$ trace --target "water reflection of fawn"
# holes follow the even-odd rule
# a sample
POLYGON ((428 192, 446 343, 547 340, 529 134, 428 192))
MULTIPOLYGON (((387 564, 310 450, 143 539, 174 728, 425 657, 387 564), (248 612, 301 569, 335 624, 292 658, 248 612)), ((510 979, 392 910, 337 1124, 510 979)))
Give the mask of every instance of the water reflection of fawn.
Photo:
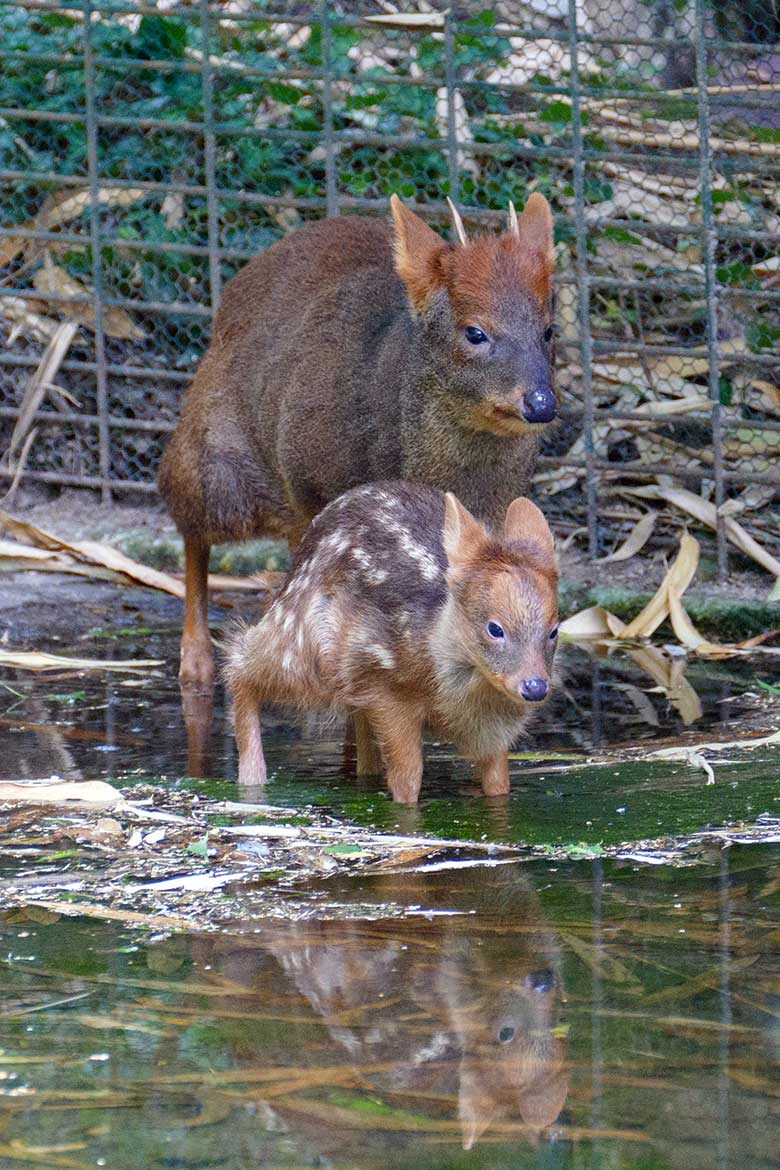
MULTIPOLYGON (((383 875, 361 885, 360 900, 431 910, 434 916, 333 921, 265 922, 259 934, 204 939, 197 958, 215 974, 255 991, 258 1000, 285 1005, 291 1015, 289 993, 305 1000, 326 1025, 327 1039, 312 1046, 310 1034, 297 1050, 276 1054, 252 1040, 250 1022, 238 1061, 293 1064, 284 1077, 294 1083, 300 1071, 336 1065, 335 1085, 349 1085, 398 1110, 431 1119, 431 1130, 451 1132, 453 1115, 466 1150, 493 1126, 499 1140, 535 1139, 558 1118, 567 1094, 566 1050, 558 1020, 561 997, 558 948, 526 879, 514 865, 476 871, 383 875)), ((315 1097, 288 1099, 273 1093, 273 1106, 285 1115, 289 1103, 298 1129, 317 1128, 317 1141, 330 1143, 356 1120, 361 1120, 361 1154, 365 1154, 367 1114, 351 1115, 331 1103, 320 1079, 315 1097)), ((393 1143, 420 1139, 419 1125, 406 1135, 394 1124, 393 1143)), ((332 891, 334 901, 343 902, 356 894, 345 884, 332 891)), ((256 1013, 259 1005, 240 998, 243 1009, 256 1013)))

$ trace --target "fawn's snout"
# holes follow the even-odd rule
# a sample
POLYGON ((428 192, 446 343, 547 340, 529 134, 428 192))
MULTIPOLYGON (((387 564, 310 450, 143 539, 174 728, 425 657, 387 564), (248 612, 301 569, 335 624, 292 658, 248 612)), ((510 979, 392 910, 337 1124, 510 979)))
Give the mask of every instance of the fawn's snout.
POLYGON ((543 677, 532 677, 523 680, 520 687, 520 694, 523 699, 528 702, 538 702, 542 701, 547 697, 548 691, 548 682, 543 677))

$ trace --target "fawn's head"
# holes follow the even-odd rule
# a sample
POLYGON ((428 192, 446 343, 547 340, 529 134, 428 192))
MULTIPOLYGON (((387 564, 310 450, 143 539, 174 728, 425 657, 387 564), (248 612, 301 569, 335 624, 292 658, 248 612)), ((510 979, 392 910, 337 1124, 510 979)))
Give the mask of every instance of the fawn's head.
POLYGON ((446 495, 443 543, 448 562, 447 580, 450 598, 446 612, 447 629, 452 665, 477 672, 499 691, 520 705, 541 703, 548 696, 558 631, 557 592, 557 569, 552 535, 542 512, 527 498, 516 498, 507 509, 503 536, 493 539, 451 492, 446 495))
POLYGON ((423 327, 434 370, 453 397, 458 419, 469 429, 510 436, 551 421, 558 411, 552 378, 552 351, 551 282, 553 266, 552 220, 549 205, 541 194, 533 193, 519 219, 510 203, 508 230, 497 236, 484 236, 468 241, 456 209, 450 204, 459 244, 448 244, 394 195, 391 200, 396 271, 405 285, 411 309, 423 327))

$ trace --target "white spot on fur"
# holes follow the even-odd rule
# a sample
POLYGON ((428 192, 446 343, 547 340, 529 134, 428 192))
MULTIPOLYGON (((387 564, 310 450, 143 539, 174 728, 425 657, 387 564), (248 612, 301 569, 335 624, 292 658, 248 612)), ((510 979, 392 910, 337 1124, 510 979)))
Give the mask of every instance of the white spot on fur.
POLYGON ((378 518, 388 532, 395 536, 402 551, 413 561, 417 564, 423 577, 433 582, 441 577, 441 571, 437 562, 429 550, 413 537, 412 533, 392 516, 382 513, 378 518))
POLYGON ((372 556, 365 550, 356 546, 352 551, 352 558, 365 570, 371 570, 374 562, 372 556))
POLYGON ((331 604, 328 598, 320 592, 315 592, 309 601, 303 616, 303 623, 308 635, 319 650, 326 653, 334 648, 337 638, 337 631, 331 604))
POLYGON ((373 569, 366 572, 365 577, 366 582, 371 585, 380 585, 388 578, 388 571, 380 569, 373 569))
POLYGON ((393 655, 390 650, 378 643, 374 643, 367 646, 367 652, 378 661, 383 668, 391 671, 395 665, 395 660, 393 655))

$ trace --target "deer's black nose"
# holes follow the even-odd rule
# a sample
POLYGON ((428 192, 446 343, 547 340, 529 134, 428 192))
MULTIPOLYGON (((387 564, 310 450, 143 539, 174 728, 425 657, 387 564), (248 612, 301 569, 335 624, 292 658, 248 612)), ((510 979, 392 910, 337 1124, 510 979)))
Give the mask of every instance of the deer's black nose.
POLYGON ((537 677, 533 677, 523 681, 520 692, 523 699, 529 702, 539 702, 546 698, 548 691, 548 684, 543 678, 537 677))
POLYGON ((521 408, 521 413, 525 421, 532 424, 546 424, 553 420, 557 413, 557 403, 551 387, 538 387, 527 392, 522 399, 521 408))

